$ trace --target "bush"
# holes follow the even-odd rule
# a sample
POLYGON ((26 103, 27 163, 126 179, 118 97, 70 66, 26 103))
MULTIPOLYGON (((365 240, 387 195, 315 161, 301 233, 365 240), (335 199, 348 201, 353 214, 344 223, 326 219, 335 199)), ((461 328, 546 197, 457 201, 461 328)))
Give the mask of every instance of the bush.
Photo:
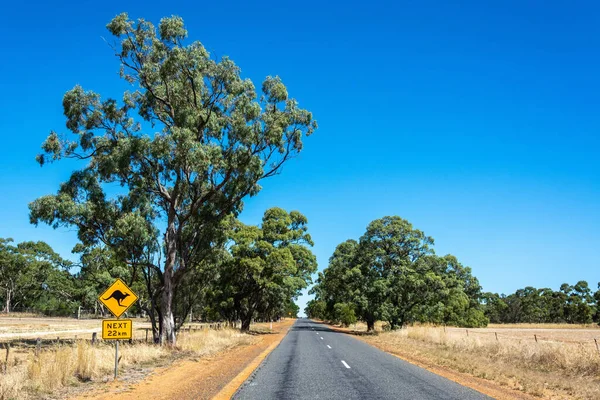
POLYGON ((344 303, 337 303, 334 307, 334 311, 335 319, 341 323, 344 327, 348 327, 351 323, 352 324, 356 323, 357 319, 354 310, 350 304, 344 303))

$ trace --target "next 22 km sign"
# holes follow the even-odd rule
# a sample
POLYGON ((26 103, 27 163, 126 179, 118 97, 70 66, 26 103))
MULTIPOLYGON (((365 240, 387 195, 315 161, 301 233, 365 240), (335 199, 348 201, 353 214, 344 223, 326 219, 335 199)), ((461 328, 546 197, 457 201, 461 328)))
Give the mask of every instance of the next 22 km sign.
POLYGON ((102 340, 121 340, 132 339, 132 320, 122 319, 124 320, 118 319, 120 320, 102 320, 102 340))

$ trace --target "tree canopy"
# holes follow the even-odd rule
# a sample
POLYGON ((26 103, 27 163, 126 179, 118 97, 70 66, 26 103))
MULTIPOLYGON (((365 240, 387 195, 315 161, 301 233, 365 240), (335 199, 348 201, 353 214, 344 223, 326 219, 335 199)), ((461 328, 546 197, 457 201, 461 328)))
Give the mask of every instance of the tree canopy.
POLYGON ((35 310, 51 315, 71 315, 77 307, 77 289, 73 275, 69 272, 71 262, 62 258, 47 244, 43 242, 23 242, 13 246, 12 239, 0 239, 0 298, 4 303, 3 311, 8 313, 15 309, 20 310, 35 310))
POLYGON ((77 228, 79 240, 87 247, 105 247, 133 269, 133 276, 144 273, 152 302, 150 310, 161 342, 174 344, 176 330, 173 305, 180 282, 210 255, 222 237, 219 227, 222 220, 241 211, 243 198, 260 192, 259 180, 278 174, 285 163, 302 150, 304 136, 311 135, 317 126, 310 112, 299 107, 297 101, 289 97, 285 86, 279 77, 266 77, 258 94, 251 80, 241 78, 239 69, 230 58, 213 59, 199 41, 188 43, 183 20, 175 16, 161 19, 158 27, 142 19, 133 22, 125 13, 114 18, 106 27, 115 39, 113 48, 120 63, 120 75, 133 87, 119 99, 103 99, 99 94, 76 86, 64 95, 63 106, 67 129, 75 136, 71 139, 52 131, 42 146, 44 153, 37 157, 40 164, 65 158, 80 160, 85 164, 60 186, 57 194, 44 196, 30 204, 31 222, 77 228), (123 190, 112 197, 106 187, 117 183, 123 190))
POLYGON ((390 330, 414 322, 444 323, 465 326, 479 326, 487 324, 480 302, 481 288, 476 278, 472 276, 470 268, 464 267, 451 254, 440 258, 433 253, 434 240, 400 217, 394 216, 379 219, 370 223, 360 241, 348 240, 338 245, 329 261, 329 266, 320 274, 316 286, 311 290, 317 298, 308 304, 306 311, 309 315, 348 323, 357 317, 366 322, 369 330, 373 330, 376 320, 386 321, 390 330))
POLYGON ((312 240, 307 231, 307 218, 295 210, 289 213, 279 208, 271 208, 265 212, 260 227, 246 225, 238 221, 233 221, 230 228, 230 257, 221 267, 219 272, 220 278, 217 284, 222 312, 242 321, 242 330, 248 330, 253 316, 257 312, 269 319, 276 315, 281 315, 287 312, 297 314, 297 309, 292 300, 298 297, 301 289, 306 288, 317 268, 316 258, 307 246, 313 246, 312 240))
POLYGON ((491 322, 498 323, 569 323, 588 324, 594 322, 600 323, 600 282, 596 291, 594 293, 586 281, 580 281, 573 285, 563 283, 557 291, 547 288, 536 289, 530 286, 520 289, 509 295, 499 294, 487 292, 483 294, 484 310, 491 322))

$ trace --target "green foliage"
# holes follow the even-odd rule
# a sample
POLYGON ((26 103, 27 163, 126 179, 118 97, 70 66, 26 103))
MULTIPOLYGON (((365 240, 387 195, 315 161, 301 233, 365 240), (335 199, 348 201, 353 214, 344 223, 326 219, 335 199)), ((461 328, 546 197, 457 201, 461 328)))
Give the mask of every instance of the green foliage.
POLYGON ((287 90, 279 77, 266 77, 259 95, 250 79, 241 79, 239 67, 227 57, 215 61, 200 42, 186 42, 187 32, 180 17, 162 18, 157 28, 143 18, 133 22, 125 13, 114 18, 106 27, 116 40, 114 51, 121 64, 120 75, 134 88, 124 93, 121 99, 104 99, 98 94, 76 86, 64 95, 63 108, 73 140, 52 131, 42 146, 44 153, 36 157, 40 165, 66 158, 86 161, 54 195, 43 196, 30 204, 31 223, 46 223, 54 227, 76 227, 81 244, 87 247, 106 247, 119 261, 144 274, 155 333, 160 315, 160 341, 175 342, 175 321, 186 316, 173 314, 185 310, 188 294, 178 294, 179 284, 189 284, 191 275, 207 260, 223 238, 219 226, 223 219, 242 210, 242 198, 257 194, 260 189, 259 180, 279 173, 284 163, 302 150, 302 137, 310 135, 317 127, 311 113, 299 107, 297 101, 288 97, 287 90), (109 184, 119 184, 122 188, 121 195, 109 196, 105 189, 109 184))
POLYGON ((345 327, 347 327, 352 324, 356 323, 357 319, 352 305, 347 303, 336 303, 334 306, 333 320, 340 323, 345 327))
POLYGON ((4 312, 10 312, 15 309, 29 309, 49 315, 58 315, 65 316, 74 314, 78 305, 76 301, 75 278, 68 272, 72 264, 68 261, 63 259, 44 242, 24 242, 12 246, 12 239, 0 239, 0 300, 4 305, 4 312))
POLYGON ((330 259, 329 266, 320 274, 316 285, 312 290, 318 301, 324 302, 324 315, 333 320, 339 320, 340 310, 356 312, 357 317, 366 322, 369 330, 374 329, 375 320, 385 320, 392 330, 414 321, 453 324, 461 326, 483 326, 488 323, 480 305, 481 289, 477 279, 472 276, 469 268, 464 267, 452 256, 438 257, 433 254, 433 239, 411 225, 408 221, 396 216, 383 218, 371 222, 359 242, 349 240, 339 245, 330 259))
POLYGON ((298 310, 292 302, 311 281, 311 276, 317 269, 316 258, 307 246, 312 246, 313 242, 307 232, 306 218, 298 212, 293 211, 289 213, 279 208, 271 208, 264 213, 261 227, 249 226, 233 219, 229 220, 230 256, 220 269, 220 276, 217 286, 219 290, 216 297, 222 314, 233 320, 242 319, 242 329, 248 330, 252 319, 256 314, 268 319, 286 315, 290 310, 297 314, 298 310))
POLYGON ((300 310, 299 306, 292 300, 288 299, 285 303, 283 311, 283 316, 293 318, 297 318, 300 310))
POLYGON ((492 323, 570 323, 587 324, 593 322, 600 322, 600 316, 598 309, 600 298, 600 289, 593 294, 586 281, 580 281, 572 286, 566 283, 562 284, 558 292, 548 288, 537 289, 532 287, 520 288, 514 293, 507 296, 490 293, 484 294, 485 313, 492 323))
POLYGON ((305 308, 305 313, 308 318, 321 319, 325 319, 327 314, 326 313, 326 305, 325 301, 312 299, 307 304, 305 308))

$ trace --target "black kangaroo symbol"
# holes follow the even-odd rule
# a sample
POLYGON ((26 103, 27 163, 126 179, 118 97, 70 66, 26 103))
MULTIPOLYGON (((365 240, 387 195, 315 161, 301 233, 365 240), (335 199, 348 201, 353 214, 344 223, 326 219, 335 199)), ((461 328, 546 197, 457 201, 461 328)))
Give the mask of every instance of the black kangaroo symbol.
POLYGON ((115 290, 110 296, 104 299, 104 300, 108 300, 112 298, 113 298, 116 300, 117 300, 118 305, 122 307, 127 307, 123 305, 120 302, 129 296, 131 295, 128 293, 124 293, 119 290, 115 290))

